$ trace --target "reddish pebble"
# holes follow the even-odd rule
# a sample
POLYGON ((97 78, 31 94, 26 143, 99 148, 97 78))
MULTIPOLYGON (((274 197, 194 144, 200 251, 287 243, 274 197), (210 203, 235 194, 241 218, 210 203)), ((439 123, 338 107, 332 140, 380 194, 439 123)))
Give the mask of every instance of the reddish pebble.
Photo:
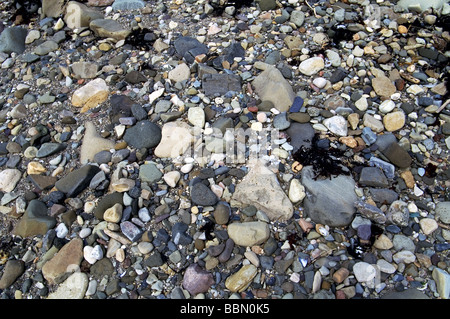
POLYGON ((346 295, 345 294, 342 290, 338 290, 337 292, 336 290, 336 299, 346 299, 346 295))
POLYGON ((247 108, 249 111, 254 113, 258 112, 258 107, 256 106, 251 106, 247 108))

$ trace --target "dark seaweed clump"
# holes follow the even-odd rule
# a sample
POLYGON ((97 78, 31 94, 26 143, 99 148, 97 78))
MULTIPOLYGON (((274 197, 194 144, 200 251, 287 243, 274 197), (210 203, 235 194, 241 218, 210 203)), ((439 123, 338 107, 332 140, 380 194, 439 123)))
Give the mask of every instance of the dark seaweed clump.
POLYGON ((15 0, 12 6, 11 11, 15 11, 11 18, 11 21, 17 21, 25 24, 30 22, 33 17, 37 16, 38 10, 41 6, 41 0, 15 0))
POLYGON ((316 134, 313 139, 310 148, 300 147, 300 149, 293 154, 293 158, 304 166, 308 166, 312 165, 315 175, 314 179, 321 177, 331 178, 334 175, 350 175, 350 171, 345 167, 344 162, 341 158, 345 158, 343 150, 329 147, 327 140, 320 140, 318 135, 316 134))
POLYGON ((135 29, 126 37, 125 41, 125 45, 127 44, 132 46, 135 48, 142 50, 150 50, 152 47, 157 38, 157 37, 153 32, 146 28, 137 28, 139 29, 135 29))

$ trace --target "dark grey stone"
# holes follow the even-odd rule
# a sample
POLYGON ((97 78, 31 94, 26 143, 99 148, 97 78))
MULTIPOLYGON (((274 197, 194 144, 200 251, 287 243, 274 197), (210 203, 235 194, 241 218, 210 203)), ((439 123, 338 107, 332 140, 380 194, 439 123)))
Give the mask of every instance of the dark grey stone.
POLYGON ((89 185, 91 180, 100 170, 99 166, 91 165, 86 165, 82 167, 71 172, 67 175, 55 183, 55 187, 60 191, 66 194, 66 197, 75 197, 83 191, 89 185))
POLYGON ((123 138, 129 146, 136 148, 151 148, 156 147, 159 143, 161 139, 161 128, 156 124, 146 120, 137 122, 134 126, 127 129, 125 133, 123 138))
POLYGON ((135 242, 141 238, 143 232, 139 229, 136 225, 129 221, 125 221, 120 224, 121 233, 122 232, 130 241, 135 242))
POLYGON ((210 96, 223 95, 230 91, 239 92, 241 91, 241 77, 237 75, 233 74, 205 74, 202 78, 202 86, 204 90, 205 95, 210 96))
POLYGON ((377 167, 364 167, 361 172, 359 180, 359 182, 362 186, 381 187, 388 187, 389 185, 388 181, 386 177, 381 169, 377 167))
POLYGON ((311 142, 315 134, 315 130, 310 123, 292 123, 286 131, 286 133, 290 136, 291 140, 290 144, 294 147, 293 152, 295 152, 303 146, 306 148, 311 148, 311 142))
POLYGON ((194 204, 202 206, 211 206, 216 204, 218 200, 217 196, 215 194, 211 189, 204 184, 200 182, 193 185, 190 192, 191 194, 191 199, 194 204))
POLYGON ((36 155, 36 157, 41 158, 49 156, 59 152, 65 149, 66 147, 66 145, 60 143, 56 143, 48 142, 50 143, 46 143, 42 144, 38 151, 36 155))
POLYGON ((189 63, 193 63, 195 60, 195 56, 202 54, 206 54, 209 51, 207 46, 201 43, 196 39, 191 37, 185 36, 186 37, 181 37, 175 40, 174 43, 175 49, 179 55, 185 59, 189 63))
POLYGON ((21 27, 10 27, 3 30, 0 35, 0 52, 10 53, 14 52, 20 54, 22 54, 25 50, 25 39, 27 35, 27 30, 21 27))

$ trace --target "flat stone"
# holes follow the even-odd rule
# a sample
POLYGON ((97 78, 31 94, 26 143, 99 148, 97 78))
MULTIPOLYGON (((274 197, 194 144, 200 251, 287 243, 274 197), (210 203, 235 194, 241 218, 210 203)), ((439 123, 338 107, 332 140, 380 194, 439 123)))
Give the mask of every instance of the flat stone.
POLYGON ((389 97, 397 91, 396 87, 388 77, 384 76, 379 76, 372 79, 372 86, 376 94, 383 97, 389 97))
POLYGON ((353 271, 356 278, 359 282, 368 282, 373 280, 376 276, 376 271, 375 267, 370 264, 366 262, 357 262, 353 267, 353 271))
POLYGON ((402 250, 404 251, 400 251, 393 255, 393 259, 397 264, 402 263, 408 264, 413 263, 416 259, 414 253, 408 250, 402 250))
POLYGON ((376 119, 371 115, 367 113, 365 113, 363 117, 363 122, 364 126, 370 128, 373 132, 378 133, 383 132, 384 130, 384 126, 382 122, 382 121, 376 119))
POLYGON ((141 238, 143 233, 141 229, 139 229, 136 225, 129 221, 125 221, 120 224, 121 233, 122 232, 131 242, 135 242, 137 241, 141 238))
POLYGON ((13 285, 17 278, 21 276, 25 270, 25 266, 23 261, 21 260, 11 259, 6 262, 6 264, 2 270, 2 275, 0 281, 0 289, 2 290, 6 289, 12 285, 13 285))
POLYGON ((168 72, 168 79, 174 82, 179 82, 187 80, 190 78, 190 68, 184 63, 180 63, 182 64, 178 64, 175 68, 168 72))
POLYGON ((191 146, 194 140, 191 127, 184 122, 180 121, 175 121, 164 124, 161 131, 161 139, 157 147, 155 148, 154 153, 157 157, 164 158, 174 158, 179 156, 185 153, 191 146))
POLYGON ((195 127, 203 128, 205 124, 205 115, 204 110, 200 107, 190 107, 188 110, 188 121, 195 127))
POLYGON ((393 246, 393 244, 391 240, 386 235, 382 234, 375 240, 375 241, 373 245, 376 248, 382 250, 387 250, 392 248, 393 246))
POLYGON ((388 144, 385 148, 381 149, 380 149, 384 156, 386 156, 390 162, 400 168, 407 168, 411 166, 412 160, 411 156, 396 142, 388 144))
POLYGON ((66 194, 67 197, 75 197, 83 191, 87 187, 88 187, 91 180, 100 170, 99 166, 91 165, 87 164, 78 169, 71 172, 65 176, 55 183, 55 187, 60 191, 66 194))
POLYGON ((125 29, 118 21, 111 19, 94 19, 89 24, 89 28, 93 31, 96 36, 106 38, 112 38, 116 40, 124 40, 131 32, 131 30, 125 29))
POLYGON ((30 201, 28 205, 24 214, 15 228, 13 232, 16 235, 23 237, 28 237, 38 235, 42 235, 46 234, 49 229, 53 228, 56 224, 56 219, 48 215, 48 209, 46 205, 42 202, 35 199, 30 201))
POLYGON ((245 290, 251 283, 253 279, 256 275, 258 271, 258 268, 252 264, 249 264, 242 267, 235 273, 228 277, 225 281, 225 286, 232 292, 241 292, 245 290))
POLYGON ((445 299, 449 299, 450 295, 450 274, 444 270, 437 267, 433 269, 432 276, 436 283, 437 289, 438 292, 441 298, 445 299))
POLYGON ((254 163, 250 163, 249 166, 250 170, 237 186, 231 200, 236 201, 239 206, 245 206, 252 205, 264 212, 271 221, 284 221, 290 219, 293 213, 293 205, 281 187, 275 174, 270 169, 266 167, 264 162, 260 160, 256 160, 254 163))
POLYGON ((116 11, 121 10, 135 10, 140 9, 145 7, 145 2, 141 0, 115 0, 113 4, 112 5, 112 9, 116 11))
POLYGON ((213 215, 216 223, 220 225, 225 225, 228 223, 230 216, 230 207, 227 205, 223 203, 219 203, 215 208, 213 215))
POLYGON ((264 100, 272 102, 275 108, 281 112, 287 112, 291 106, 295 98, 295 94, 291 86, 288 81, 284 78, 281 72, 276 68, 272 66, 269 66, 253 80, 252 84, 261 100, 265 101, 264 100))
POLYGON ((261 244, 265 242, 269 238, 270 234, 270 230, 268 224, 260 221, 254 222, 244 222, 242 223, 236 222, 229 224, 227 229, 229 237, 233 240, 233 242, 237 245, 248 247, 261 244))
POLYGON ((242 89, 241 86, 241 77, 237 75, 233 74, 204 74, 202 77, 202 87, 206 96, 218 96, 223 95, 230 91, 236 92, 240 93, 242 89))
POLYGON ((164 174, 163 177, 164 181, 171 187, 175 187, 180 179, 181 175, 180 172, 176 171, 172 171, 164 174))
POLYGON ((390 132, 396 131, 402 128, 405 124, 405 114, 401 111, 397 111, 390 113, 386 114, 383 118, 383 123, 386 130, 390 132))
POLYGON ((86 273, 79 272, 75 272, 65 280, 62 284, 58 286, 56 291, 53 292, 48 295, 48 299, 83 299, 85 295, 89 282, 88 277, 86 273))
POLYGON ((203 269, 196 263, 189 266, 186 270, 183 277, 183 288, 187 290, 190 294, 194 296, 200 293, 206 293, 209 289, 215 282, 212 274, 207 271, 203 269))
POLYGON ((176 51, 186 62, 191 63, 195 62, 195 57, 202 54, 207 54, 209 50, 207 46, 201 43, 196 39, 192 37, 186 36, 177 38, 174 42, 174 46, 176 51))
POLYGON ((58 18, 64 11, 64 0, 42 0, 42 14, 46 17, 58 18))
POLYGON ((151 163, 147 164, 144 164, 139 167, 139 177, 143 182, 147 182, 154 183, 158 181, 162 178, 163 174, 156 166, 155 164, 151 163))
POLYGON ((438 202, 436 205, 435 211, 440 221, 446 224, 450 224, 450 202, 448 201, 444 201, 446 202, 438 202))
POLYGON ((299 71, 303 74, 309 76, 314 75, 325 67, 324 60, 320 57, 311 57, 301 62, 299 66, 299 71))
POLYGON ((55 41, 49 40, 47 40, 36 47, 33 52, 37 55, 39 56, 43 56, 49 54, 49 53, 57 50, 59 46, 58 45, 55 41))
POLYGON ((74 92, 71 99, 72 105, 76 107, 81 107, 81 113, 87 112, 89 110, 96 107, 107 100, 109 93, 109 88, 105 81, 101 78, 97 78, 89 82, 74 92))
POLYGON ((123 138, 129 146, 139 149, 140 148, 152 148, 156 146, 160 143, 161 137, 161 128, 156 124, 147 120, 137 122, 133 127, 127 128, 123 138))
POLYGON ((46 262, 42 268, 42 273, 44 277, 49 283, 54 284, 58 284, 65 280, 71 274, 79 269, 80 264, 83 259, 83 243, 82 239, 78 238, 74 238, 64 245, 53 258, 46 262))
POLYGON ((38 151, 36 155, 36 157, 41 158, 47 157, 55 154, 65 149, 66 147, 65 145, 61 143, 57 143, 49 142, 50 143, 46 143, 42 144, 38 151))
POLYGON ((191 187, 190 192, 192 202, 197 205, 204 206, 211 206, 216 204, 218 200, 217 196, 209 187, 204 184, 200 182, 198 182, 191 187))
POLYGON ((76 29, 85 27, 89 27, 90 21, 97 19, 102 19, 103 15, 100 11, 96 10, 76 1, 69 1, 67 4, 64 17, 64 21, 67 27, 71 29, 76 29))
POLYGON ((357 196, 355 193, 355 183, 352 177, 342 175, 322 180, 318 179, 314 180, 315 175, 312 166, 307 166, 303 168, 301 181, 306 190, 306 196, 303 201, 303 205, 306 213, 314 222, 324 224, 333 227, 340 227, 350 224, 356 211, 354 205, 357 200, 357 196), (333 206, 333 210, 328 209, 333 206))
POLYGON ((27 34, 27 30, 21 27, 10 27, 6 28, 1 32, 0 37, 0 51, 8 54, 14 52, 18 54, 22 54, 25 50, 25 41, 27 34))
POLYGON ((326 119, 322 122, 330 131, 332 133, 338 136, 347 136, 347 120, 343 117, 339 115, 336 115, 326 119))
POLYGON ((377 167, 364 167, 361 172, 359 182, 362 186, 381 187, 388 187, 389 185, 388 181, 382 170, 377 167))
POLYGON ((0 172, 0 191, 7 192, 5 193, 12 192, 15 188, 16 186, 19 182, 22 176, 22 173, 17 169, 13 168, 9 168, 4 170, 0 172))
POLYGON ((439 228, 439 226, 437 222, 432 218, 424 218, 420 219, 419 223, 423 232, 425 235, 429 235, 439 228))
POLYGON ((385 294, 380 298, 382 299, 430 299, 427 295, 420 291, 414 288, 409 288, 399 292, 397 291, 391 291, 385 294))
POLYGON ((305 187, 301 184, 299 180, 295 178, 293 178, 290 183, 289 189, 288 196, 292 203, 297 203, 303 200, 306 196, 305 187))
POLYGON ((96 77, 98 69, 98 65, 95 63, 83 61, 77 61, 79 62, 74 62, 71 66, 71 68, 73 72, 76 79, 92 79, 96 77))

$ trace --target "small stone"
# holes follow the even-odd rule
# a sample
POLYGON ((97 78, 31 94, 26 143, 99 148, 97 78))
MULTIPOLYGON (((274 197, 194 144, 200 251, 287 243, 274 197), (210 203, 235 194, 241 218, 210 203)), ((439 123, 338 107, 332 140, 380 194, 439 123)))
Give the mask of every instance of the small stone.
POLYGON ((12 168, 10 169, 6 169, 0 172, 0 191, 7 192, 5 193, 11 192, 13 191, 20 180, 22 175, 22 174, 18 169, 14 169, 12 168))
POLYGON ((445 299, 449 299, 450 295, 450 274, 444 270, 441 269, 437 267, 433 269, 432 276, 433 278, 436 282, 437 290, 441 298, 445 299))
POLYGON ((445 201, 443 202, 438 202, 435 209, 436 214, 441 222, 445 223, 446 224, 450 224, 450 201, 445 201))
POLYGON ((191 199, 194 204, 202 206, 211 206, 216 204, 218 200, 218 199, 215 193, 203 183, 199 182, 192 186, 190 193, 191 193, 191 199))
POLYGON ((341 115, 337 115, 331 117, 324 120, 323 123, 332 133, 337 135, 338 136, 347 136, 348 131, 347 128, 347 122, 344 117, 340 116, 341 115))
POLYGON ((299 67, 299 71, 303 74, 309 76, 314 75, 325 67, 324 62, 324 60, 320 57, 312 57, 300 63, 299 67))
POLYGON ((212 274, 207 271, 203 269, 196 263, 190 265, 186 270, 184 274, 183 281, 183 286, 191 295, 195 295, 207 292, 214 283, 214 279, 212 274))
POLYGON ((116 204, 106 210, 105 211, 103 215, 103 219, 108 222, 117 223, 121 220, 122 216, 123 208, 121 204, 117 203, 116 204))
POLYGON ((416 259, 416 257, 413 252, 412 252, 408 250, 402 250, 393 255, 393 258, 394 260, 397 264, 402 263, 408 264, 413 263, 416 259))
POLYGON ((348 269, 343 267, 342 267, 335 272, 334 273, 332 277, 333 281, 337 283, 335 284, 339 284, 341 283, 348 277, 350 273, 348 269))
POLYGON ((123 40, 130 34, 131 30, 125 29, 118 21, 111 19, 94 19, 89 24, 89 28, 93 31, 96 36, 101 37, 108 38, 112 38, 116 40, 123 40))
POLYGON ((293 203, 297 203, 303 200, 306 196, 305 187, 301 184, 299 180, 295 178, 291 180, 289 188, 289 192, 288 194, 289 198, 293 203))
POLYGON ((127 128, 123 138, 127 143, 128 145, 137 149, 144 148, 152 148, 158 145, 161 140, 161 131, 160 127, 156 124, 147 120, 138 121, 133 127, 127 128))
POLYGON ((228 223, 230 215, 230 207, 227 205, 220 203, 216 206, 216 207, 213 213, 214 218, 217 224, 221 225, 225 225, 228 223))
POLYGON ((357 262, 353 267, 353 271, 356 278, 359 282, 369 282, 375 279, 377 272, 375 267, 370 264, 366 262, 357 262))
POLYGON ((71 99, 73 106, 77 107, 81 107, 81 111, 82 113, 86 112, 90 109, 95 107, 107 100, 109 94, 109 90, 108 86, 104 80, 100 78, 93 80, 88 83, 74 92, 71 99))
POLYGON ((245 290, 251 283, 253 279, 257 274, 258 268, 251 264, 247 264, 249 265, 244 265, 241 269, 227 278, 225 282, 225 286, 232 292, 241 292, 245 290))
POLYGON ((262 244, 269 238, 270 232, 268 225, 263 222, 258 221, 254 222, 248 222, 240 223, 236 222, 229 225, 227 230, 229 236, 233 241, 236 245, 245 246, 245 247, 262 244))
POLYGON ((179 82, 187 80, 190 78, 190 70, 188 66, 184 63, 180 63, 182 64, 177 65, 173 70, 169 71, 168 76, 169 79, 174 82, 179 82))
POLYGON ((190 107, 188 111, 188 121, 195 127, 203 128, 205 124, 205 115, 204 110, 200 107, 190 107))
POLYGON ((165 173, 163 177, 164 181, 171 187, 175 187, 179 180, 181 176, 180 172, 176 171, 170 171, 172 172, 165 173))
POLYGON ((388 78, 384 76, 379 76, 372 79, 372 86, 377 95, 384 97, 389 97, 396 92, 396 87, 389 78, 388 78))
POLYGON ((85 295, 89 282, 87 274, 82 272, 76 272, 71 275, 53 292, 49 294, 48 299, 83 299, 85 295))
POLYGON ((386 235, 382 234, 375 240, 375 241, 373 245, 376 248, 382 250, 387 250, 392 248, 393 246, 393 244, 391 240, 386 235))
POLYGON ((386 130, 390 132, 396 131, 402 128, 405 124, 405 114, 401 111, 397 111, 388 114, 383 117, 383 123, 386 130))
POLYGON ((16 278, 20 277, 23 273, 25 269, 24 261, 20 260, 11 259, 6 262, 6 264, 2 270, 2 275, 0 281, 0 289, 3 290, 9 288, 18 279, 16 278))
POLYGON ((425 235, 429 235, 438 229, 439 225, 438 224, 434 219, 430 218, 422 218, 419 222, 420 225, 422 230, 425 235))

